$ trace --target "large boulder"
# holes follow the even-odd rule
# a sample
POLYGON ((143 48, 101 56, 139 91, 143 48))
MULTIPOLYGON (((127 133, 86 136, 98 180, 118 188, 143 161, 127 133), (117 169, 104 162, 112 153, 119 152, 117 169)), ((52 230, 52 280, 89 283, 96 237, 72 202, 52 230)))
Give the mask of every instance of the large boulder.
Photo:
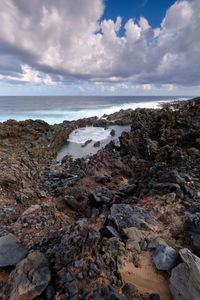
POLYGON ((3 296, 3 300, 31 300, 35 298, 41 294, 49 284, 51 278, 51 274, 48 265, 47 261, 44 255, 38 251, 36 251, 29 254, 24 260, 19 263, 14 271, 12 271, 9 277, 5 294, 3 296))
POLYGON ((200 213, 194 213, 196 214, 191 214, 187 215, 184 225, 184 228, 190 240, 192 250, 196 255, 200 256, 200 213))
POLYGON ((16 237, 12 234, 9 234, 0 238, 0 267, 6 267, 15 265, 23 259, 27 254, 27 249, 21 244, 17 243, 17 241, 16 237))
POLYGON ((200 299, 200 258, 199 258, 192 253, 187 249, 181 249, 179 252, 182 262, 172 270, 171 276, 170 279, 170 288, 172 293, 175 300, 195 300, 200 299))
POLYGON ((179 256, 177 251, 171 247, 167 246, 158 246, 152 258, 158 270, 164 270, 169 271, 178 264, 178 257, 179 256))

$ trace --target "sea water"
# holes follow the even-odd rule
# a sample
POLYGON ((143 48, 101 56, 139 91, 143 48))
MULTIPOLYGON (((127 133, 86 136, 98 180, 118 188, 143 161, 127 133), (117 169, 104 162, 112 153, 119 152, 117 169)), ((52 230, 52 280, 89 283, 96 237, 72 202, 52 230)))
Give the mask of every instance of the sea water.
POLYGON ((92 126, 76 129, 71 132, 66 142, 58 153, 56 160, 59 162, 62 160, 65 155, 70 155, 73 159, 85 157, 95 154, 99 150, 105 147, 111 140, 117 145, 119 142, 119 136, 121 136, 122 132, 126 132, 130 131, 130 126, 122 126, 117 125, 113 126, 109 126, 105 128, 99 127, 90 127, 92 126), (97 141, 101 143, 98 147, 94 147, 94 145, 97 141), (115 135, 112 137, 111 133, 112 128, 115 132, 115 135), (84 146, 85 142, 91 139, 91 142, 84 146))
POLYGON ((136 96, 83 96, 32 96, 28 96, 8 97, 0 96, 0 123, 9 119, 14 119, 18 121, 22 121, 28 119, 36 120, 37 119, 43 120, 50 124, 60 123, 66 120, 70 121, 93 116, 101 117, 105 114, 110 114, 120 110, 121 109, 126 109, 130 108, 134 109, 138 107, 147 108, 157 108, 161 103, 179 100, 186 100, 192 97, 183 98, 185 97, 169 96, 136 96))

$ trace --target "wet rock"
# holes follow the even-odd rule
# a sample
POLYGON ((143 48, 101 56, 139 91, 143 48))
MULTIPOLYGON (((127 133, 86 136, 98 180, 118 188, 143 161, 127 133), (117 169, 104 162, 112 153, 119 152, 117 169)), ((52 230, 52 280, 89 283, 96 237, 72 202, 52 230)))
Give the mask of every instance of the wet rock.
POLYGON ((48 265, 47 261, 44 255, 38 251, 36 251, 31 253, 23 260, 19 263, 14 271, 12 271, 8 279, 6 291, 3 297, 3 300, 29 300, 33 299, 41 294, 45 289, 49 283, 51 278, 51 274, 48 265))
POLYGON ((97 207, 102 205, 103 204, 109 204, 112 200, 113 197, 111 192, 106 188, 105 187, 97 186, 96 189, 89 194, 89 200, 91 204, 92 205, 97 207))
POLYGON ((81 146, 82 148, 85 147, 93 141, 91 140, 92 139, 88 140, 82 145, 81 146))
POLYGON ((155 249, 159 246, 168 246, 164 239, 163 239, 159 237, 158 237, 154 239, 149 243, 148 248, 151 249, 155 249))
POLYGON ((112 129, 110 133, 111 136, 115 136, 116 133, 114 129, 112 129))
POLYGON ((96 142, 95 142, 93 146, 96 148, 100 147, 100 142, 98 141, 96 142))
POLYGON ((98 243, 100 236, 100 234, 93 229, 89 227, 86 219, 80 219, 80 220, 75 223, 75 224, 71 226, 69 233, 66 234, 62 239, 60 244, 56 246, 53 250, 55 253, 56 265, 59 266, 66 265, 73 261, 77 255, 81 253, 84 247, 88 246, 96 247, 94 246, 98 243))
POLYGON ((134 227, 131 227, 123 229, 123 233, 124 233, 127 239, 132 240, 139 242, 144 238, 144 234, 141 231, 134 227))
POLYGON ((179 252, 182 261, 178 266, 173 269, 171 274, 170 281, 170 288, 173 296, 175 300, 189 300, 187 299, 195 300, 199 299, 200 295, 200 259, 189 251, 188 249, 181 249, 179 252))
POLYGON ((16 265, 19 262, 27 255, 27 249, 21 244, 17 243, 17 240, 15 236, 11 234, 9 234, 0 238, 0 267, 4 267, 16 265))
POLYGON ((95 178, 95 181, 98 183, 102 183, 103 184, 109 182, 113 181, 112 180, 112 178, 108 173, 104 172, 102 173, 95 178))
POLYGON ((158 246, 152 258, 158 270, 164 270, 168 271, 175 267, 178 263, 178 256, 179 258, 178 252, 174 249, 168 246, 158 246))

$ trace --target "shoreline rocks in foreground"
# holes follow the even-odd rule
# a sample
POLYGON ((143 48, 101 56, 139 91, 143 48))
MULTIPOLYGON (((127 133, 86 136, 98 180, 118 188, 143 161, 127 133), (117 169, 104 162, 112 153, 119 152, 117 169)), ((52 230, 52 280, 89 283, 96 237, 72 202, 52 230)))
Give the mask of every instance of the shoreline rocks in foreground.
POLYGON ((109 116, 105 119, 90 118, 51 126, 42 121, 34 121, 28 120, 24 122, 8 121, 0 124, 0 270, 0 300, 7 300, 74 300, 79 299, 98 300, 102 299, 155 300, 200 299, 199 281, 200 229, 199 231, 200 196, 200 97, 189 101, 166 105, 161 109, 141 109, 122 111, 109 116), (116 124, 120 125, 131 124, 131 132, 121 134, 119 147, 111 143, 86 160, 82 159, 73 160, 69 157, 65 157, 60 165, 54 165, 55 155, 71 131, 77 128, 87 126, 104 126, 116 124))

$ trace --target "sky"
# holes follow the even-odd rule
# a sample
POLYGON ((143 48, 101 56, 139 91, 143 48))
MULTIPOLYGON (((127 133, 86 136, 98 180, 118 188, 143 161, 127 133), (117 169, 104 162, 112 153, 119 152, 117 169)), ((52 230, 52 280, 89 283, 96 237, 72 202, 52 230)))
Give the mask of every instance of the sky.
POLYGON ((138 95, 167 95, 200 96, 200 0, 79 0, 0 0, 0 96, 8 95, 12 96, 19 95, 138 95))

